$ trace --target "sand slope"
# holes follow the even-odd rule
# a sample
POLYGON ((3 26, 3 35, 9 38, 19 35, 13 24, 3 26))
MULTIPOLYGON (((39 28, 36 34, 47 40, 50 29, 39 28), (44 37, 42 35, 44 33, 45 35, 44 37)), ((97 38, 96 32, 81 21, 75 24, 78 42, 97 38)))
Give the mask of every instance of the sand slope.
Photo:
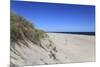
POLYGON ((91 62, 95 61, 95 37, 93 36, 82 35, 68 34, 53 33, 48 33, 48 34, 50 38, 56 45, 57 51, 58 51, 56 55, 56 57, 59 57, 59 59, 62 63, 66 63, 79 62, 91 62))
POLYGON ((11 47, 11 63, 12 67, 13 67, 13 65, 23 66, 26 65, 41 65, 54 64, 69 63, 84 62, 94 62, 95 60, 95 37, 93 36, 82 35, 68 34, 52 33, 47 33, 48 35, 48 37, 43 39, 41 42, 41 45, 34 44, 34 43, 28 40, 25 40, 25 44, 26 42, 30 48, 26 46, 21 42, 18 43, 22 46, 17 45, 19 44, 17 43, 12 44, 15 45, 15 48, 11 47))

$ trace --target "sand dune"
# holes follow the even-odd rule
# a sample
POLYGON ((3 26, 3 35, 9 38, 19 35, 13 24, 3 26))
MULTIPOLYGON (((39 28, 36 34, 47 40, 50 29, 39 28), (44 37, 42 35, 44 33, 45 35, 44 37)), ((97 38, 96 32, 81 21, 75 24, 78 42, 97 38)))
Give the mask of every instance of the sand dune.
POLYGON ((25 65, 37 65, 52 64, 70 63, 85 62, 94 62, 95 60, 95 37, 93 36, 82 35, 68 34, 52 33, 47 33, 49 37, 46 38, 41 41, 41 45, 34 44, 34 43, 28 40, 25 40, 26 42, 30 47, 30 48, 24 45, 23 43, 19 42, 21 46, 20 46, 16 43, 12 44, 15 45, 15 48, 11 47, 11 61, 12 67, 13 67, 13 65, 23 66, 22 67, 25 65))
POLYGON ((56 55, 57 57, 61 57, 60 61, 61 59, 63 63, 67 63, 78 62, 91 62, 95 61, 95 37, 93 36, 82 35, 68 34, 53 33, 48 33, 48 34, 50 38, 56 45, 58 53, 56 55), (66 57, 66 61, 65 59, 66 57), (65 57, 62 57, 63 56, 65 57))

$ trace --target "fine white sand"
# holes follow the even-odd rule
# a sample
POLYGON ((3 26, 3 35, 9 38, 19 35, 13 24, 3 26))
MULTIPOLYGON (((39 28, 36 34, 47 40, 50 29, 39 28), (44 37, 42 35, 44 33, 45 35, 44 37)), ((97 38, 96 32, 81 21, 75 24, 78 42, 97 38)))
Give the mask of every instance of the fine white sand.
POLYGON ((52 41, 56 44, 57 51, 58 51, 56 55, 56 57, 60 58, 62 59, 58 59, 62 62, 65 63, 80 62, 94 62, 95 60, 95 36, 81 35, 73 34, 69 34, 55 33, 47 33, 52 41))
POLYGON ((41 41, 42 47, 36 44, 35 44, 28 40, 26 40, 27 44, 31 47, 29 48, 25 46, 24 45, 24 44, 20 42, 21 46, 22 44, 21 48, 17 43, 15 43, 15 47, 14 50, 12 47, 11 50, 12 48, 11 55, 11 63, 17 65, 22 65, 20 66, 27 65, 37 65, 52 64, 70 63, 85 62, 94 62, 95 60, 95 36, 79 35, 74 34, 70 34, 54 33, 46 33, 50 36, 47 38, 42 40, 44 41, 41 41), (52 49, 56 47, 56 52, 52 49), (50 39, 52 42, 52 43, 48 40, 50 39), (53 58, 55 57, 56 59, 53 58))

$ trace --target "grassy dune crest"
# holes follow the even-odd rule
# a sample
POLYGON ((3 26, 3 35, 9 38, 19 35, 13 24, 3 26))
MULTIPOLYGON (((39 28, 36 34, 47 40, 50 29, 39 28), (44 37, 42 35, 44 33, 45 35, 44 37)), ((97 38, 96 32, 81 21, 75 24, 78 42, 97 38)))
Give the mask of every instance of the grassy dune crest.
POLYGON ((10 23, 11 27, 10 29, 11 33, 11 41, 14 42, 23 41, 25 38, 28 39, 36 44, 40 41, 41 38, 45 37, 46 34, 45 33, 43 30, 36 29, 32 23, 31 23, 21 16, 17 15, 13 13, 11 13, 11 19, 10 17, 11 25, 10 23))

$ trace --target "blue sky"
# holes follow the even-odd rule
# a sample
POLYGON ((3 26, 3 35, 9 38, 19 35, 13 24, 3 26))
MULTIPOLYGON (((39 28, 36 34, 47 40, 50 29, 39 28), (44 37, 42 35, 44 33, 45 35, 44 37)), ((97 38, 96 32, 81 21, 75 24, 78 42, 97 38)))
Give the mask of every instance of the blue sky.
POLYGON ((84 5, 65 4, 49 3, 36 2, 32 2, 16 1, 12 1, 11 4, 11 11, 13 11, 17 14, 21 15, 22 16, 34 24, 36 28, 38 28, 46 31, 61 32, 94 32, 95 30, 95 8, 94 6, 84 5))

